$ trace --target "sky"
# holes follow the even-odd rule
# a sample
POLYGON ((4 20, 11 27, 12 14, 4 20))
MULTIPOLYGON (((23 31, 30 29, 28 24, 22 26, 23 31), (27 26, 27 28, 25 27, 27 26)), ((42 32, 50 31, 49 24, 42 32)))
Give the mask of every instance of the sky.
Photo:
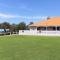
POLYGON ((20 22, 24 22, 28 24, 30 22, 36 22, 42 20, 40 19, 45 19, 47 17, 51 17, 60 16, 60 0, 0 0, 0 23, 4 22, 15 23, 16 24, 20 22))

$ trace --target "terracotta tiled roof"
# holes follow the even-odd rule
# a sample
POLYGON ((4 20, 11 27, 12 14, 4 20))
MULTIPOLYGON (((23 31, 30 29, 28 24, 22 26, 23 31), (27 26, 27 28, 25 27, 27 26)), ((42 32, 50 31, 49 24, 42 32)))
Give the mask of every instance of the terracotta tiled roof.
POLYGON ((44 26, 60 26, 60 17, 56 17, 52 18, 49 18, 51 19, 41 21, 33 24, 29 26, 37 26, 35 27, 44 26))

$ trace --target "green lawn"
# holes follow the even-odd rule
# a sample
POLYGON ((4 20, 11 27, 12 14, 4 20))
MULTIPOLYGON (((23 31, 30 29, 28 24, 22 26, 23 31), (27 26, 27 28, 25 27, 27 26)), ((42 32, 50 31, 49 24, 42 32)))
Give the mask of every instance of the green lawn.
POLYGON ((34 36, 0 36, 0 60, 60 60, 60 37, 48 37, 34 36))

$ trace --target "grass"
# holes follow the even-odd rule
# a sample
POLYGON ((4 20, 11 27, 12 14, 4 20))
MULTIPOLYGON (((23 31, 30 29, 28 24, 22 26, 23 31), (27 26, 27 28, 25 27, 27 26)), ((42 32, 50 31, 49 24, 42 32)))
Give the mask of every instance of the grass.
POLYGON ((49 37, 35 36, 1 36, 0 39, 0 60, 60 60, 60 37, 49 37))

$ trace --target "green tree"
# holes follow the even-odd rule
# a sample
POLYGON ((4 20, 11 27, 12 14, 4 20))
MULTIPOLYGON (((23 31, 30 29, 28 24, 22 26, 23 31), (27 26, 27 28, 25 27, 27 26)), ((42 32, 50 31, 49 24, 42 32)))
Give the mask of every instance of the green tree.
POLYGON ((6 33, 6 29, 10 29, 10 24, 8 22, 4 22, 0 24, 0 27, 2 30, 3 28, 6 33))
POLYGON ((10 27, 10 31, 11 33, 16 32, 16 24, 11 24, 10 27))
POLYGON ((33 22, 30 22, 29 25, 33 24, 33 22))
POLYGON ((16 27, 17 29, 18 30, 26 30, 26 23, 24 22, 19 23, 16 27))

